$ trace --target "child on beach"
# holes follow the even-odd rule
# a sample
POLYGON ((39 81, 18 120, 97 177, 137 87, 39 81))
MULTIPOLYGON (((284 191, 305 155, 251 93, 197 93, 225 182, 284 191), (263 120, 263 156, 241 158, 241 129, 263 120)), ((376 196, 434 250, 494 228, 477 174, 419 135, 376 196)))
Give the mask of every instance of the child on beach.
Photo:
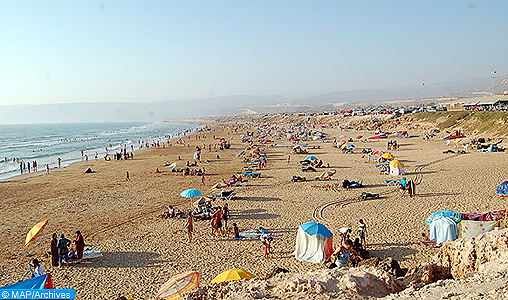
POLYGON ((271 243, 273 239, 270 235, 266 234, 262 234, 260 237, 261 242, 263 243, 263 247, 264 255, 265 259, 268 259, 271 252, 271 243))
POLYGON ((366 225, 363 220, 364 219, 360 219, 359 222, 359 227, 358 229, 359 237, 364 249, 366 248, 366 240, 365 238, 367 233, 366 229, 366 225))

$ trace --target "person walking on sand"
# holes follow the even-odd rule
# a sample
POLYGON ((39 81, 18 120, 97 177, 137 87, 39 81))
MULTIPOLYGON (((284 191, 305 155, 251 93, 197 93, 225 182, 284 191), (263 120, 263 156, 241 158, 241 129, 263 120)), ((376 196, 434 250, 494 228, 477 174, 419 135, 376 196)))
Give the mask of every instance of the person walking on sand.
POLYGON ((57 234, 55 233, 53 233, 51 241, 51 247, 50 249, 52 262, 52 266, 57 267, 59 266, 59 254, 58 250, 59 250, 57 246, 58 244, 57 234))
POLYGON ((74 242, 76 246, 76 249, 78 261, 77 263, 81 263, 82 261, 84 248, 85 246, 84 239, 80 231, 76 231, 77 236, 75 241, 74 242))
POLYGON ((49 174, 50 169, 49 164, 46 164, 46 175, 50 175, 49 174))
POLYGON ((366 225, 363 220, 364 219, 360 219, 359 222, 358 235, 359 233, 360 242, 362 243, 364 250, 366 247, 366 233, 367 235, 366 225))
POLYGON ((228 207, 228 203, 225 203, 222 210, 222 220, 224 221, 223 223, 224 231, 227 231, 227 220, 229 219, 230 215, 229 209, 228 207))
POLYGON ((288 165, 289 164, 291 159, 290 156, 288 156, 287 161, 288 165))
POLYGON ((188 242, 190 243, 192 242, 193 226, 193 218, 191 214, 191 212, 188 212, 187 220, 185 225, 184 228, 187 232, 189 240, 188 242))
POLYGON ((129 171, 126 171, 126 181, 130 181, 129 171))

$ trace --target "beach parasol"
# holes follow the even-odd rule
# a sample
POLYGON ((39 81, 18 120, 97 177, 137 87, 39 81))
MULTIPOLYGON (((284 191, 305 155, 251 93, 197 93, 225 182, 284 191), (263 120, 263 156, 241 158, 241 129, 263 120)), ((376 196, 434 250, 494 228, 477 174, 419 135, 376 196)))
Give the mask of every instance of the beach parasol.
POLYGON ((212 283, 218 283, 228 281, 232 281, 246 279, 250 279, 256 277, 256 276, 248 272, 244 271, 240 269, 235 268, 228 271, 224 272, 220 274, 212 280, 212 283))
POLYGON ((228 184, 224 183, 220 182, 222 183, 218 183, 211 187, 211 190, 220 189, 227 187, 228 187, 228 184))
POLYGON ((382 158, 389 159, 394 159, 395 157, 390 153, 385 153, 381 155, 382 158))
POLYGON ((454 143, 458 144, 459 143, 464 139, 462 138, 458 138, 454 140, 454 143))
POLYGON ((193 290, 199 287, 200 277, 201 276, 200 272, 189 271, 173 277, 162 286, 161 287, 156 295, 156 298, 163 299, 176 299, 181 298, 182 293, 193 290))
POLYGON ((28 247, 30 244, 38 235, 44 228, 47 225, 48 221, 49 220, 45 220, 45 221, 40 222, 33 227, 27 234, 25 242, 25 247, 28 247))
POLYGON ((384 154, 384 152, 379 150, 374 150, 376 151, 372 151, 371 154, 372 155, 384 154))
POLYGON ((196 206, 203 205, 210 202, 214 201, 214 199, 208 196, 204 196, 206 197, 201 197, 201 198, 193 202, 193 205, 196 206))
POLYGON ((314 156, 308 156, 304 159, 310 161, 316 161, 319 159, 314 156))
POLYGON ((324 225, 320 223, 314 222, 309 222, 305 223, 300 226, 307 234, 314 235, 319 235, 324 237, 325 239, 330 237, 333 235, 329 229, 324 225))
POLYGON ((360 136, 357 136, 356 139, 361 139, 362 138, 361 134, 360 136))
POLYGON ((183 197, 188 198, 192 198, 197 197, 203 194, 199 190, 193 189, 188 189, 184 191, 180 194, 183 197))
POLYGON ((504 181, 504 182, 500 184, 497 188, 497 194, 502 196, 504 197, 508 196, 508 181, 504 181))
POLYGON ((398 168, 400 167, 404 167, 404 164, 401 162, 397 160, 394 160, 390 162, 390 166, 398 168))

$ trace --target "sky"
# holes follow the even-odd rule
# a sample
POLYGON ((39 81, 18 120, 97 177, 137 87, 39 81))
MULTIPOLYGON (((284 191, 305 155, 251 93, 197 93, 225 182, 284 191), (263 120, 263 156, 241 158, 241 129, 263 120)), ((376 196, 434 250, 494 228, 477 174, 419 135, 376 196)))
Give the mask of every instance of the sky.
POLYGON ((141 102, 237 95, 288 95, 296 98, 339 91, 363 89, 379 89, 426 84, 491 76, 495 69, 500 77, 507 73, 508 25, 508 1, 465 1, 461 0, 397 1, 251 1, 22 1, 0 1, 0 105, 87 102, 141 102))

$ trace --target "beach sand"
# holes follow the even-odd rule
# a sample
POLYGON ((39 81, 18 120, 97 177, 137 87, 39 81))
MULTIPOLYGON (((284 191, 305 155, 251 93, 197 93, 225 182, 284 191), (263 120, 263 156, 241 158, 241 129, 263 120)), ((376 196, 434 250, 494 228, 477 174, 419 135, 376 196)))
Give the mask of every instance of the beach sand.
MULTIPOLYGON (((401 148, 392 154, 406 165, 407 177, 422 179, 416 187, 417 197, 400 197, 397 187, 385 185, 384 180, 396 177, 379 174, 373 163, 365 163, 360 148, 386 149, 386 139, 367 143, 357 142, 355 154, 341 154, 330 142, 314 141, 308 143, 322 148, 309 150, 309 154, 316 156, 337 172, 329 182, 310 181, 293 183, 290 177, 298 175, 312 179, 321 173, 301 173, 299 161, 306 155, 291 155, 291 163, 287 163, 291 143, 287 139, 275 140, 276 148, 266 147, 268 162, 259 179, 249 179, 248 187, 236 187, 237 197, 229 202, 232 217, 227 224, 237 223, 241 231, 263 226, 273 237, 273 253, 269 259, 263 259, 262 243, 257 239, 235 240, 210 236, 209 221, 196 221, 193 241, 189 244, 183 228, 186 220, 165 220, 158 217, 170 204, 184 210, 190 209, 190 201, 178 195, 185 189, 196 188, 210 195, 212 185, 242 170, 242 161, 234 156, 248 145, 241 143, 238 135, 252 129, 241 129, 236 133, 226 129, 206 133, 208 138, 196 140, 194 134, 184 139, 192 146, 175 145, 164 148, 153 148, 135 152, 133 160, 81 162, 62 169, 52 169, 49 175, 21 176, 0 183, 1 202, 0 247, 0 286, 8 285, 28 277, 28 252, 42 259, 41 240, 47 250, 52 233, 65 233, 67 238, 74 239, 76 230, 82 231, 86 243, 102 251, 103 257, 84 261, 71 267, 51 268, 49 259, 44 260, 43 267, 52 274, 56 288, 76 289, 76 299, 113 299, 121 294, 139 299, 153 299, 156 292, 170 277, 189 270, 202 271, 202 284, 208 284, 219 273, 237 267, 263 277, 275 267, 285 268, 293 272, 321 269, 326 266, 298 261, 292 256, 298 226, 311 220, 325 224, 336 235, 334 245, 338 245, 338 228, 353 227, 353 238, 357 236, 358 221, 361 217, 367 225, 367 244, 372 256, 391 257, 400 261, 402 267, 416 266, 421 260, 426 261, 437 250, 420 246, 421 232, 429 233, 425 219, 435 211, 449 209, 464 212, 486 211, 506 208, 506 200, 494 194, 496 186, 506 179, 507 153, 481 153, 469 150, 465 155, 442 154, 449 146, 441 139, 425 141, 414 131, 411 138, 397 140, 401 148), (199 186, 202 177, 175 175, 162 165, 167 161, 174 162, 180 155, 183 162, 192 161, 195 145, 204 145, 202 160, 210 159, 210 163, 201 163, 206 169, 205 187, 199 186), (364 189, 332 191, 319 186, 340 182, 346 178, 353 180, 363 179, 364 189), (25 236, 32 226, 45 219, 50 220, 42 233, 28 248, 24 248, 25 236), (224 137, 232 143, 232 150, 208 152, 208 144, 218 142, 211 139, 213 135, 224 137), (362 192, 375 192, 381 195, 380 199, 361 201, 357 198, 362 192), (83 174, 89 166, 97 173, 83 174), (157 166, 163 173, 153 174, 157 166), (126 182, 127 169, 132 180, 126 182)), ((370 136, 373 132, 341 131, 334 129, 324 129, 329 138, 370 136)), ((216 201, 213 205, 223 205, 224 201, 216 201)))

